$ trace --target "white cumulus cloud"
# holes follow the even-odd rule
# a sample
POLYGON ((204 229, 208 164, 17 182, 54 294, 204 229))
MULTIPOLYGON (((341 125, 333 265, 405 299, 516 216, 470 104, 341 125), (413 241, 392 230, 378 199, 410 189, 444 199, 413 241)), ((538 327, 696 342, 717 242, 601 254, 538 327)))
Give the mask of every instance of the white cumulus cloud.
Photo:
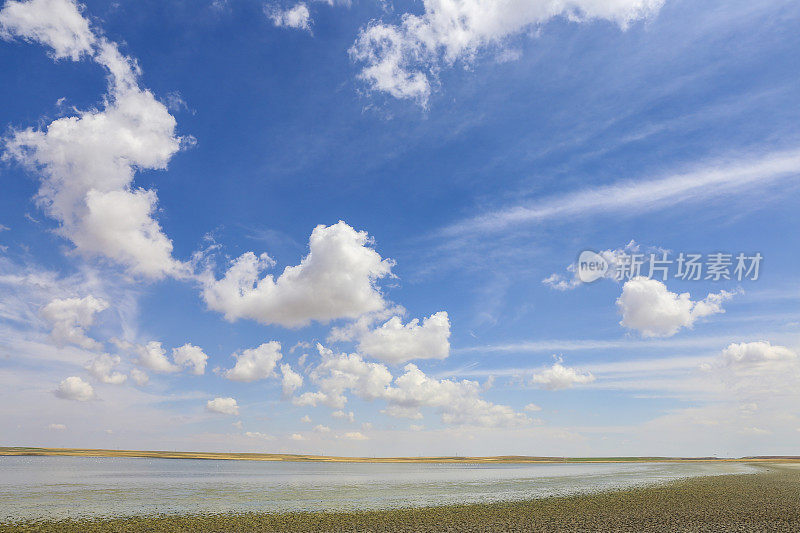
POLYGON ((533 375, 531 381, 543 388, 549 390, 557 390, 570 388, 576 385, 589 383, 595 380, 594 376, 590 373, 582 373, 573 368, 562 365, 560 360, 554 363, 553 366, 539 373, 533 375))
POLYGON ((174 363, 181 366, 190 368, 192 373, 196 375, 200 375, 204 374, 208 357, 200 347, 188 343, 180 347, 172 349, 172 358, 174 363))
POLYGON ((360 432, 347 432, 343 434, 339 437, 341 438, 349 440, 368 440, 369 438, 360 432))
POLYGON ((93 387, 87 382, 81 378, 76 376, 72 376, 61 381, 58 387, 53 393, 58 397, 64 399, 78 401, 88 401, 94 399, 95 395, 93 387))
POLYGON ((132 272, 152 277, 159 278, 166 274, 179 275, 183 267, 171 258, 172 250, 172 243, 166 236, 153 216, 157 208, 157 195, 153 190, 134 189, 105 191, 89 190, 84 197, 85 209, 78 220, 67 229, 69 236, 79 251, 85 254, 108 257, 128 267, 132 272))
POLYGON ((7 39, 18 37, 28 41, 39 42, 51 48, 55 59, 66 58, 76 61, 85 55, 90 55, 96 39, 89 26, 88 20, 82 16, 80 5, 71 0, 32 0, 27 2, 15 1, 7 1, 0 13, 0 37, 7 39))
MULTIPOLYGON (((516 413, 508 406, 494 404, 480 397, 484 389, 478 382, 467 380, 457 381, 445 379, 441 380, 430 378, 415 365, 409 364, 404 367, 404 373, 395 378, 384 364, 364 361, 359 354, 338 354, 318 344, 321 361, 309 374, 311 381, 317 385, 318 391, 305 393, 294 399, 295 404, 316 406, 320 402, 341 411, 347 401, 349 392, 366 401, 383 400, 387 405, 383 412, 392 417, 419 419, 423 416, 421 409, 432 408, 438 411, 446 424, 483 426, 488 427, 525 425, 529 420, 524 415, 516 413)), ((344 416, 344 411, 333 416, 344 416)))
POLYGON ((275 440, 275 437, 271 435, 265 433, 259 432, 253 432, 247 431, 249 432, 245 432, 245 436, 249 438, 259 439, 264 440, 275 440))
POLYGON ((355 416, 353 411, 346 412, 342 410, 337 410, 331 413, 332 418, 344 419, 351 423, 355 422, 355 416))
POLYGON ((795 349, 762 341, 731 343, 713 360, 700 365, 700 369, 708 374, 706 378, 719 378, 727 390, 732 391, 736 397, 751 400, 740 405, 740 412, 744 415, 754 415, 757 411, 760 416, 767 416, 768 410, 762 408, 762 402, 765 406, 770 402, 782 402, 795 403, 798 379, 800 379, 800 359, 795 349))
POLYGON ((43 129, 33 128, 13 131, 7 141, 4 157, 14 159, 40 175, 42 182, 36 199, 48 215, 60 223, 59 233, 71 241, 81 254, 102 257, 124 266, 133 274, 156 278, 167 275, 182 276, 188 273, 187 267, 172 257, 172 244, 154 218, 157 201, 156 192, 133 187, 132 182, 136 171, 165 169, 170 159, 180 149, 183 139, 175 135, 176 121, 166 107, 138 83, 139 68, 135 60, 120 53, 116 44, 96 35, 72 0, 35 0, 28 2, 7 2, 0 14, 0 36, 39 42, 52 48, 55 56, 77 60, 85 54, 108 71, 108 91, 100 108, 93 108, 54 120, 43 129))
POLYGON ((796 352, 786 347, 778 345, 773 345, 767 341, 755 341, 757 342, 739 343, 732 343, 721 352, 720 359, 721 363, 725 366, 730 367, 748 367, 763 366, 790 361, 795 361, 798 357, 796 352))
POLYGON ((311 31, 311 19, 310 12, 306 4, 301 2, 288 9, 281 9, 276 6, 273 6, 266 9, 267 14, 276 27, 284 27, 311 31))
POLYGON ((282 391, 285 396, 290 396, 303 385, 303 377, 298 373, 293 370, 289 364, 284 363, 280 366, 282 378, 282 391))
POLYGON ((238 354, 232 354, 236 359, 236 363, 233 368, 228 370, 223 374, 226 378, 234 381, 249 382, 268 378, 276 376, 275 369, 278 362, 282 357, 281 348, 281 344, 275 341, 271 341, 254 348, 245 350, 238 354))
POLYGON ((110 384, 122 384, 127 380, 127 376, 120 372, 114 370, 121 362, 120 356, 112 356, 108 354, 100 354, 90 361, 86 368, 93 377, 103 383, 110 384))
POLYGON ((719 313, 724 313, 722 303, 732 297, 735 293, 723 291, 709 294, 704 300, 692 301, 689 293, 678 294, 669 291, 663 282, 639 276, 628 281, 623 286, 622 295, 615 301, 622 316, 620 323, 624 327, 638 331, 644 337, 668 337, 674 335, 682 328, 691 328, 697 319, 719 313))
POLYGON ((51 337, 58 345, 74 344, 87 349, 102 349, 102 344, 86 336, 86 330, 93 325, 95 314, 108 308, 108 303, 104 300, 90 295, 83 298, 54 299, 42 308, 41 315, 52 327, 51 337))
POLYGON ((138 355, 138 364, 157 373, 173 373, 179 371, 179 367, 173 363, 169 361, 166 355, 166 350, 162 347, 162 343, 157 341, 151 341, 144 345, 135 345, 134 348, 138 355))
POLYGON ((361 336, 358 347, 359 352, 383 361, 394 364, 406 362, 413 359, 445 359, 449 354, 450 321, 446 312, 442 311, 423 319, 421 325, 418 319, 414 319, 407 324, 403 326, 400 316, 395 316, 379 327, 368 332, 361 336))
POLYGON ((443 423, 454 425, 470 425, 488 427, 508 427, 528 424, 528 418, 507 406, 492 403, 481 398, 483 388, 477 381, 465 380, 458 381, 446 379, 438 380, 429 377, 413 364, 407 364, 404 369, 405 373, 395 379, 395 386, 387 389, 386 398, 389 404, 385 411, 392 416, 421 419, 420 409, 424 407, 435 407, 441 414, 443 423))
POLYGON ((209 308, 223 313, 226 319, 231 321, 241 318, 249 318, 265 324, 277 324, 288 327, 304 326, 313 320, 324 323, 337 318, 354 318, 383 308, 385 304, 382 294, 376 286, 376 281, 391 274, 392 261, 383 259, 371 246, 371 241, 366 232, 357 231, 341 221, 331 226, 317 225, 310 237, 308 254, 298 266, 288 266, 276 280, 271 274, 259 279, 260 272, 275 263, 264 253, 260 258, 250 251, 236 259, 221 280, 208 279, 205 284, 203 296, 209 308))
POLYGON ((664 0, 511 0, 500 2, 489 0, 424 0, 422 14, 405 13, 398 25, 374 21, 362 29, 350 52, 353 59, 364 65, 360 76, 373 90, 385 92, 396 98, 413 99, 424 104, 431 92, 431 81, 442 67, 449 66, 460 60, 468 62, 482 49, 491 46, 501 46, 508 37, 525 32, 556 17, 562 17, 572 21, 609 20, 624 28, 632 22, 656 14, 664 0))
POLYGON ((298 405, 308 405, 313 406, 322 403, 338 409, 343 408, 347 401, 345 392, 352 389, 359 397, 369 400, 373 400, 381 397, 392 380, 392 375, 386 367, 379 363, 365 362, 358 354, 337 354, 321 345, 317 345, 322 360, 309 374, 310 379, 318 385, 319 391, 304 393, 293 401, 298 405))
POLYGON ((146 385, 149 381, 149 376, 144 371, 135 368, 130 371, 130 375, 132 379, 138 386, 142 386, 146 385))
POLYGON ((206 404, 206 411, 228 415, 239 415, 239 409, 236 399, 229 397, 217 397, 212 400, 209 400, 206 404))

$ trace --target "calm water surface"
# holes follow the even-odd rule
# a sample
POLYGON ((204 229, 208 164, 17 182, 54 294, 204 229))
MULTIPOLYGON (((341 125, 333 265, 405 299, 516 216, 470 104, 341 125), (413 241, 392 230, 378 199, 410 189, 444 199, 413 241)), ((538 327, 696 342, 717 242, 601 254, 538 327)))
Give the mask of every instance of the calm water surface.
POLYGON ((0 520, 41 517, 114 516, 161 513, 310 510, 343 510, 526 499, 643 485, 689 477, 756 471, 751 467, 737 463, 691 464, 660 463, 638 464, 516 464, 498 465, 474 464, 375 464, 266 462, 164 459, 55 457, 0 457, 0 520))

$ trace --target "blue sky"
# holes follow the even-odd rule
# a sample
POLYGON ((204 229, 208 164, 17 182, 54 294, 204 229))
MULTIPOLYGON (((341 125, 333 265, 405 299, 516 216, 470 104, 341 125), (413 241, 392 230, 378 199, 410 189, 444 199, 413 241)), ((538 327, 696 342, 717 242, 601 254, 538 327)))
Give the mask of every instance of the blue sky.
POLYGON ((251 1, 73 3, 69 0, 6 1, 0 13, 0 119, 4 125, 0 186, 0 413, 5 445, 161 448, 342 454, 729 455, 793 453, 800 431, 797 390, 800 313, 796 274, 800 155, 798 58, 800 7, 791 2, 581 1, 561 3, 517 0, 493 9, 458 0, 454 19, 440 3, 324 2, 274 4, 251 1), (582 250, 598 251, 612 266, 627 254, 762 254, 758 279, 686 280, 638 278, 581 283, 573 266, 582 250))

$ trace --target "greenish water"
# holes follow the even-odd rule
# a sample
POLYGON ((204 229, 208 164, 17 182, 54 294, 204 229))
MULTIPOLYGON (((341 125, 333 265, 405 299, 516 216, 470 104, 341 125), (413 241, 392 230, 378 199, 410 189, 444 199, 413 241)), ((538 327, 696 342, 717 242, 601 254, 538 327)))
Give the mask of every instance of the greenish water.
POLYGON ((0 457, 0 521, 46 517, 119 516, 144 514, 243 511, 350 510, 518 500, 645 485, 695 476, 756 472, 752 466, 734 463, 555 464, 388 464, 264 462, 167 459, 56 457, 0 457))

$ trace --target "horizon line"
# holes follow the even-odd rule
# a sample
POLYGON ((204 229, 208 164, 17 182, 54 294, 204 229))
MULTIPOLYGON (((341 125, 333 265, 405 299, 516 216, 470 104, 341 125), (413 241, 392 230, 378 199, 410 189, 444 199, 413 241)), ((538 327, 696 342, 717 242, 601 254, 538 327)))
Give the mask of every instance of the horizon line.
POLYGON ((99 448, 57 448, 14 446, 0 447, 0 456, 51 456, 172 459, 269 461, 284 462, 343 462, 366 463, 557 463, 632 462, 758 462, 763 461, 800 462, 800 456, 776 455, 756 455, 737 457, 700 456, 696 457, 666 456, 587 456, 581 457, 553 456, 515 455, 476 456, 397 456, 391 457, 367 456, 334 456, 309 454, 251 452, 212 452, 188 451, 103 449, 99 448))

